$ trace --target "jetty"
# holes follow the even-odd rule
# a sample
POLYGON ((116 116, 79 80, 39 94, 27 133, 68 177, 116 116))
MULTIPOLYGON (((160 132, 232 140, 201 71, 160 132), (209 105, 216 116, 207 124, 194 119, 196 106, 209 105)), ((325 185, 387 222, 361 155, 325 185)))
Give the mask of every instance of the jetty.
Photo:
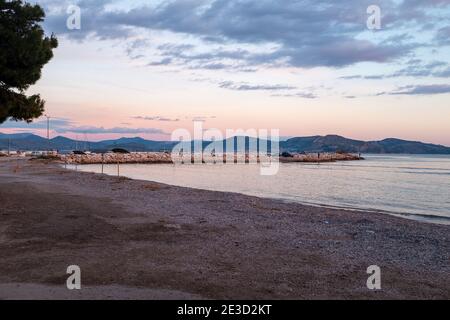
MULTIPOLYGON (((170 152, 135 152, 133 153, 104 153, 72 154, 58 155, 57 158, 61 161, 67 164, 158 164, 172 164, 173 160, 170 152)), ((364 160, 362 156, 346 153, 303 153, 301 154, 283 154, 278 158, 280 162, 285 163, 297 162, 316 163, 342 161, 364 160)), ((260 156, 256 154, 250 154, 234 154, 212 155, 208 154, 198 155, 191 155, 190 158, 186 155, 182 158, 184 163, 194 162, 194 158, 197 162, 214 163, 235 163, 239 162, 244 163, 257 163, 261 162, 260 156)), ((274 157, 264 157, 264 161, 270 161, 271 158, 275 161, 274 157)))

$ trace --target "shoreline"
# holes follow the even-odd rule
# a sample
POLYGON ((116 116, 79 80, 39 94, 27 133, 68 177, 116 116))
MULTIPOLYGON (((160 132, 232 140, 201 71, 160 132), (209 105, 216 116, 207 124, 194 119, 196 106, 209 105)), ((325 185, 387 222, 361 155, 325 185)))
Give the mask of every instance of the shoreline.
MULTIPOLYGON (((429 215, 417 213, 399 212, 372 208, 368 208, 345 206, 332 205, 324 203, 317 203, 295 200, 290 198, 272 197, 234 191, 227 191, 208 189, 200 187, 178 185, 165 182, 161 182, 152 180, 139 179, 135 179, 122 174, 121 173, 120 177, 128 178, 134 180, 166 184, 175 187, 180 187, 206 191, 227 192, 240 194, 247 196, 284 202, 288 204, 297 204, 325 209, 329 209, 344 210, 365 213, 373 213, 393 216, 399 218, 411 220, 423 223, 429 223, 443 225, 450 225, 450 217, 448 217, 437 215, 429 215)), ((59 163, 61 167, 70 170, 77 172, 78 168, 82 168, 83 166, 98 165, 103 165, 99 163, 70 164, 71 168, 67 167, 67 164, 63 163, 59 163)), ((120 165, 148 165, 169 164, 173 165, 173 163, 124 163, 120 165)), ((102 174, 101 172, 87 171, 80 171, 89 173, 102 174)), ((106 175, 113 177, 117 177, 117 174, 113 174, 103 173, 106 175)), ((118 164, 114 163, 104 163, 104 165, 109 165, 114 166, 118 164)))
POLYGON ((153 182, 68 170, 41 161, 9 160, 0 159, 0 198, 2 202, 0 237, 0 298, 31 298, 94 299, 107 298, 162 299, 166 298, 245 299, 450 299, 450 251, 449 226, 424 223, 382 214, 317 207, 231 193, 176 187, 153 182), (65 269, 72 264, 81 265, 85 290, 72 293, 65 289, 65 269), (371 291, 366 288, 367 266, 377 264, 382 268, 383 290, 371 291), (32 286, 39 289, 28 290, 32 286))

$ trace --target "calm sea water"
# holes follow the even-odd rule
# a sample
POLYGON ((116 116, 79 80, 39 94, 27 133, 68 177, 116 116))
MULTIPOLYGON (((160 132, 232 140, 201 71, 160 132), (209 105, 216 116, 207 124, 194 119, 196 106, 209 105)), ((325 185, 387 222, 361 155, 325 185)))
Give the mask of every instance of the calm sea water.
MULTIPOLYGON (((410 218, 439 223, 450 224, 450 156, 366 155, 364 161, 341 162, 326 164, 305 164, 299 163, 281 164, 278 174, 274 176, 260 176, 259 165, 120 165, 120 175, 135 179, 148 180, 174 185, 219 191, 228 191, 263 197, 282 199, 308 204, 324 206, 371 210, 397 214, 410 218)), ((79 165, 76 169, 91 172, 101 172, 101 165, 79 165)), ((117 165, 105 165, 104 172, 113 175, 117 174, 117 165)))

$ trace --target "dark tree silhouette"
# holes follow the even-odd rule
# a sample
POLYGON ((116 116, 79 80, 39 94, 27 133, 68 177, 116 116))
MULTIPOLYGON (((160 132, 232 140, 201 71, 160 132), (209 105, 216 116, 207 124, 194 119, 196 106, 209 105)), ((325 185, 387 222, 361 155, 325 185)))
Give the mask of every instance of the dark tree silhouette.
POLYGON ((53 57, 53 49, 57 47, 57 40, 54 36, 46 37, 40 24, 45 16, 43 9, 38 5, 27 4, 21 0, 14 0, 10 1, 0 0, 0 124, 10 118, 17 121, 22 120, 29 122, 43 114, 45 101, 37 94, 28 96, 24 93, 29 87, 40 79, 43 66, 53 57))

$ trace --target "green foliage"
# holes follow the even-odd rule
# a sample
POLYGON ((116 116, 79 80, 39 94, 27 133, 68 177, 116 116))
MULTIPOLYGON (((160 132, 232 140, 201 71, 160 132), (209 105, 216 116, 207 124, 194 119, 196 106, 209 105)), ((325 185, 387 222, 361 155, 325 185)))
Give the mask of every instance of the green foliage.
POLYGON ((46 37, 40 24, 46 15, 40 5, 33 5, 25 3, 21 0, 14 0, 10 1, 0 0, 0 124, 9 118, 16 120, 23 120, 29 122, 43 114, 45 102, 38 95, 26 96, 25 91, 40 79, 43 66, 53 57, 53 49, 57 47, 57 40, 54 36, 46 37))

